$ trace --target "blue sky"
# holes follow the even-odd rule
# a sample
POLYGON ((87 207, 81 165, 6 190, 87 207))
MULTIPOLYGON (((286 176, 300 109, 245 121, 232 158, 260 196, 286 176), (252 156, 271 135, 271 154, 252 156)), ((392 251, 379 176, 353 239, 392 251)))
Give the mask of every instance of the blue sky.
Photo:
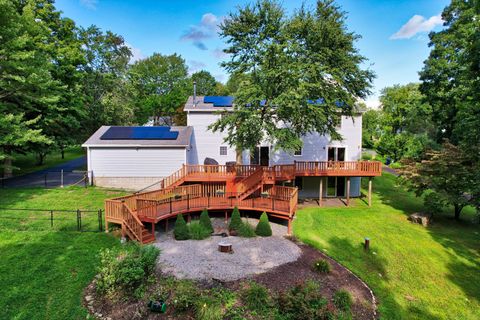
MULTIPOLYGON (((105 30, 110 30, 123 36, 134 52, 134 59, 144 58, 155 52, 166 54, 178 53, 185 59, 191 72, 203 69, 209 71, 220 81, 225 82, 229 77, 219 64, 225 57, 221 51, 225 44, 217 34, 216 25, 230 12, 234 11, 237 6, 251 1, 236 1, 150 0, 57 0, 56 7, 82 26, 96 25, 105 30)), ((349 29, 362 36, 357 45, 361 53, 369 59, 368 66, 376 72, 377 77, 374 83, 373 94, 367 101, 367 105, 376 107, 380 90, 387 86, 418 81, 418 73, 429 53, 428 42, 428 30, 441 30, 441 20, 439 15, 444 7, 448 4, 449 0, 337 0, 337 2, 348 15, 347 23, 349 29)), ((301 5, 302 1, 283 0, 284 7, 290 12, 301 5)), ((306 5, 313 7, 316 1, 305 1, 306 5)))

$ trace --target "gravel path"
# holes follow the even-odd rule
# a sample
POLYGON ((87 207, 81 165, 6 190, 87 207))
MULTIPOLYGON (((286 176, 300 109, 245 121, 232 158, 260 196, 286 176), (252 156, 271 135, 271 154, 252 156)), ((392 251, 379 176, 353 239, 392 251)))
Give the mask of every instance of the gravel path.
MULTIPOLYGON (((264 238, 260 237, 250 238, 213 236, 201 241, 196 240, 176 241, 171 233, 161 235, 155 244, 161 251, 159 262, 162 272, 172 274, 178 278, 186 278, 200 280, 204 279, 209 280, 213 278, 224 281, 230 281, 265 272, 274 267, 297 260, 301 254, 301 249, 291 241, 283 237, 286 233, 286 227, 278 224, 271 223, 273 236, 264 238), (231 243, 234 251, 232 254, 218 252, 218 243, 224 241, 231 243)), ((222 219, 212 219, 216 232, 223 231, 224 223, 222 219)), ((252 225, 256 225, 255 219, 248 219, 252 225)))

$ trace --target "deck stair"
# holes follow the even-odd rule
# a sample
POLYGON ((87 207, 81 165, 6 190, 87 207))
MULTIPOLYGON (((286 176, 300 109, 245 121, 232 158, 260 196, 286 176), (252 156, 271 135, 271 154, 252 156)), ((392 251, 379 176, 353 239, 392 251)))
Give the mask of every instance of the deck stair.
POLYGON ((237 183, 237 187, 238 199, 243 200, 262 187, 264 183, 264 178, 265 172, 263 167, 258 167, 258 169, 248 176, 237 183))

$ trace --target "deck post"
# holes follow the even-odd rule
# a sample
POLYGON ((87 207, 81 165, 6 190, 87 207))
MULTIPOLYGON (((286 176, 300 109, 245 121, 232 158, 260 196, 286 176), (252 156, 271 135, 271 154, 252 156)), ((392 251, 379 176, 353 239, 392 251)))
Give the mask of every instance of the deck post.
POLYGON ((368 188, 368 206, 371 207, 371 202, 372 186, 372 177, 369 177, 368 188))
POLYGON ((320 177, 319 190, 319 204, 320 208, 322 206, 323 194, 323 177, 320 177))
POLYGON ((290 236, 291 236, 291 226, 292 218, 289 218, 288 221, 287 235, 290 236))
POLYGON ((347 200, 346 198, 347 206, 349 206, 350 202, 350 177, 347 177, 347 183, 346 192, 347 200))
POLYGON ((155 232, 155 223, 153 222, 152 221, 151 226, 152 233, 154 236, 155 232))
POLYGON ((228 212, 229 211, 225 210, 225 222, 227 225, 228 221, 228 212))
POLYGON ((191 221, 191 217, 190 213, 188 213, 187 218, 187 223, 190 223, 191 221))

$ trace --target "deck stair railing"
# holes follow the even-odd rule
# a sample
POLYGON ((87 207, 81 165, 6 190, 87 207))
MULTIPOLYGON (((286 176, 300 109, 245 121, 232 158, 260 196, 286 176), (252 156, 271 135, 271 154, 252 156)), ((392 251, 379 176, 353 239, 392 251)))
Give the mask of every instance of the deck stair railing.
POLYGON ((239 199, 243 200, 251 194, 262 187, 264 179, 265 172, 263 167, 258 167, 256 171, 248 176, 237 183, 237 192, 239 196, 239 199))

